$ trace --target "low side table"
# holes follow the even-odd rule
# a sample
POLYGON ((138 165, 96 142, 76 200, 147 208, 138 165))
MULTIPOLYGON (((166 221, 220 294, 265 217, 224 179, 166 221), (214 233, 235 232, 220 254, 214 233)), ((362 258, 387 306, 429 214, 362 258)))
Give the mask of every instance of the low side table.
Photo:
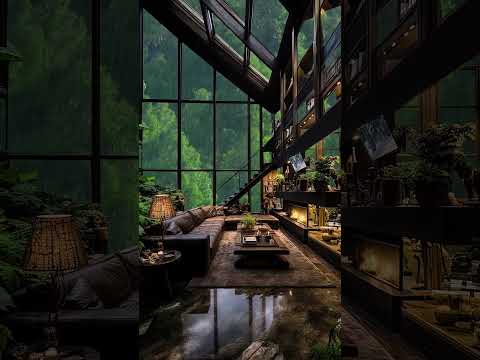
POLYGON ((171 298, 173 297, 173 293, 172 286, 169 274, 169 268, 180 260, 181 256, 181 252, 177 250, 172 250, 174 256, 166 258, 159 262, 154 264, 144 263, 142 265, 144 280, 148 285, 156 286, 158 283, 158 277, 161 277, 167 289, 168 297, 171 298))

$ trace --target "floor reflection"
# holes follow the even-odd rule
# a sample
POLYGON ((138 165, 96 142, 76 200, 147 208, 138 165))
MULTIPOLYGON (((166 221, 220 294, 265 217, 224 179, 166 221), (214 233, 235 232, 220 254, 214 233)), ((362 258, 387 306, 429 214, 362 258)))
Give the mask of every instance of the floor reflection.
POLYGON ((287 358, 309 358, 311 348, 315 343, 328 340, 328 332, 335 324, 340 312, 338 289, 197 289, 184 296, 176 305, 158 309, 152 317, 148 319, 140 340, 141 344, 141 354, 143 359, 230 359, 238 357, 254 340, 265 339, 278 343, 287 358))

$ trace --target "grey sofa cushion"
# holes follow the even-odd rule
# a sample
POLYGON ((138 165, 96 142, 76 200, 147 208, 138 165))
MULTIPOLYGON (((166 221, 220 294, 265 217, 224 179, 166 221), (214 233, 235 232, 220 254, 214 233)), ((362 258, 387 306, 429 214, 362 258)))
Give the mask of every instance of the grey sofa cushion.
POLYGON ((81 270, 80 276, 85 278, 96 293, 106 308, 115 307, 128 297, 133 289, 132 280, 128 271, 123 262, 118 256, 114 255, 107 260, 81 270))
POLYGON ((170 219, 166 221, 165 220, 164 224, 166 228, 165 231, 167 232, 164 234, 169 235, 175 235, 184 233, 182 231, 182 230, 176 223, 173 219, 170 219))
POLYGON ((172 219, 180 228, 184 234, 186 234, 190 232, 195 226, 195 221, 193 215, 187 212, 173 218, 172 219))
POLYGON ((207 214, 201 209, 203 208, 196 208, 188 211, 193 217, 195 222, 195 226, 197 226, 201 224, 207 217, 207 214))
POLYGON ((80 277, 65 298, 64 307, 66 309, 78 310, 82 310, 95 307, 98 307, 101 303, 95 291, 84 277, 80 277))

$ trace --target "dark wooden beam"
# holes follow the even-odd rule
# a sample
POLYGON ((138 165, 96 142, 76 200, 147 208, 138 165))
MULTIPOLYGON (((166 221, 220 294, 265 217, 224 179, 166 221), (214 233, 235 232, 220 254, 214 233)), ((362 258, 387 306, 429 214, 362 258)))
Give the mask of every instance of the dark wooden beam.
POLYGON ((341 124, 342 114, 342 105, 340 101, 327 112, 323 116, 320 122, 319 120, 297 140, 298 141, 286 151, 285 160, 294 155, 303 152, 339 128, 341 124))
POLYGON ((456 69, 463 64, 480 53, 480 37, 473 35, 478 27, 478 14, 480 14, 480 0, 470 0, 448 18, 438 27, 425 36, 424 41, 405 58, 385 79, 378 81, 375 89, 349 108, 345 113, 342 129, 348 133, 364 123, 369 121, 377 114, 393 109, 398 108, 415 96, 456 69))
POLYGON ((146 10, 191 49, 244 92, 269 111, 276 111, 272 108, 270 103, 263 103, 265 90, 267 83, 264 78, 260 76, 250 69, 245 72, 242 59, 236 56, 228 49, 222 46, 217 42, 210 44, 203 21, 195 16, 178 1, 170 0, 163 1, 151 0, 144 0, 143 5, 146 10))

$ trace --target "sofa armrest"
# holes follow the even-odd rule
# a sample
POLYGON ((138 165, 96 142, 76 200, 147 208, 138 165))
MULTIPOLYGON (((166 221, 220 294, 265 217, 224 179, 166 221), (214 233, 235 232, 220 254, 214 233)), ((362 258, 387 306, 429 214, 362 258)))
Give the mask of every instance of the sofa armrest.
POLYGON ((146 244, 163 241, 164 247, 167 250, 177 250, 181 252, 182 256, 179 262, 179 270, 182 274, 190 276, 202 276, 207 273, 210 263, 210 236, 206 234, 181 234, 177 235, 167 235, 162 238, 161 236, 148 236, 143 239, 146 244))

